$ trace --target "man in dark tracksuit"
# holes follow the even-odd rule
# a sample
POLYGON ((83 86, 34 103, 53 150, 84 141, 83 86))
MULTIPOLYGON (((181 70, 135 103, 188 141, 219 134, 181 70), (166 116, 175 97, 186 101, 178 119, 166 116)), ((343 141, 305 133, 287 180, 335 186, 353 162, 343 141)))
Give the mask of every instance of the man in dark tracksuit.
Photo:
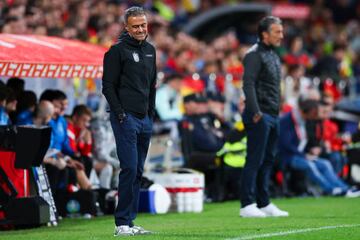
POLYGON ((117 154, 120 161, 121 171, 119 175, 118 196, 118 204, 115 213, 115 236, 142 234, 151 233, 138 226, 135 226, 133 221, 136 217, 138 209, 140 182, 152 132, 152 119, 155 107, 156 79, 156 62, 155 49, 151 44, 146 41, 147 35, 147 21, 145 13, 143 9, 139 7, 131 7, 125 11, 125 17, 126 31, 121 35, 117 44, 111 47, 104 57, 103 92, 110 106, 110 120, 115 137, 117 148, 117 154))
POLYGON ((243 89, 246 97, 245 108, 243 115, 243 120, 248 137, 247 146, 247 154, 246 163, 242 173, 241 188, 241 203, 240 216, 245 217, 288 216, 288 213, 277 208, 274 204, 270 203, 268 188, 272 168, 276 152, 279 133, 279 121, 278 117, 280 106, 280 89, 281 67, 280 60, 273 48, 279 46, 283 37, 283 28, 280 18, 269 16, 261 20, 258 27, 258 34, 260 41, 249 49, 244 59, 244 85, 243 89))

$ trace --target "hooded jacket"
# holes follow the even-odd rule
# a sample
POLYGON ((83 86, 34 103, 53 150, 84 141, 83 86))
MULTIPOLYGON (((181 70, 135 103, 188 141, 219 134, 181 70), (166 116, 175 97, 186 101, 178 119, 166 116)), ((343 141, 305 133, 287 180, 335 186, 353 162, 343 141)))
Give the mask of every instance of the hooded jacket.
POLYGON ((111 110, 118 116, 124 113, 130 113, 139 118, 144 118, 147 114, 152 117, 154 113, 155 106, 156 82, 156 57, 155 48, 145 40, 139 41, 131 37, 128 32, 124 32, 120 37, 118 43, 114 45, 105 53, 104 60, 104 69, 102 81, 102 91, 108 102, 111 110))

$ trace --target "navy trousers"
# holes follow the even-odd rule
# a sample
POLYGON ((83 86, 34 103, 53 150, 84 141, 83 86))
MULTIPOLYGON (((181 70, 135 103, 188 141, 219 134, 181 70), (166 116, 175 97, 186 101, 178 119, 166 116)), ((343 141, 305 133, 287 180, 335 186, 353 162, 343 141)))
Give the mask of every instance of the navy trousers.
POLYGON ((117 153, 120 163, 121 170, 119 175, 118 194, 118 204, 115 211, 115 222, 116 226, 125 225, 134 226, 133 222, 137 215, 138 209, 139 199, 140 183, 143 172, 145 159, 147 154, 152 132, 152 119, 147 116, 142 119, 140 119, 128 113, 125 119, 121 123, 112 111, 110 114, 110 121, 114 133, 117 149, 117 153))
POLYGON ((259 208, 267 206, 270 202, 269 195, 269 185, 270 177, 275 157, 277 152, 279 132, 279 121, 278 117, 275 117, 268 114, 264 114, 261 120, 257 123, 253 123, 252 116, 245 111, 243 115, 243 119, 247 135, 247 153, 246 162, 242 174, 240 194, 241 206, 244 207, 256 202, 259 208))

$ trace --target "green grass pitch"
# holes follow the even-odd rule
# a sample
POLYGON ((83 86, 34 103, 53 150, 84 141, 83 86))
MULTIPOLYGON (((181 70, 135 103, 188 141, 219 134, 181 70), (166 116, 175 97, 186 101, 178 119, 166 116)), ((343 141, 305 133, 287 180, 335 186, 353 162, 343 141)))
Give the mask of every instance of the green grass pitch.
MULTIPOLYGON (((143 236, 120 237, 120 239, 145 239, 193 240, 197 239, 202 240, 221 239, 234 240, 257 239, 275 239, 334 240, 360 240, 360 198, 351 199, 339 198, 308 198, 278 199, 274 201, 279 207, 290 212, 290 217, 284 218, 246 219, 239 217, 239 202, 235 201, 231 202, 206 204, 202 213, 173 213, 162 215, 140 214, 135 223, 155 232, 153 235, 143 236)), ((0 240, 78 240, 82 239, 91 240, 98 240, 119 239, 113 236, 114 225, 112 215, 89 220, 81 219, 65 219, 61 221, 58 227, 44 227, 26 230, 6 231, 0 232, 0 240)))

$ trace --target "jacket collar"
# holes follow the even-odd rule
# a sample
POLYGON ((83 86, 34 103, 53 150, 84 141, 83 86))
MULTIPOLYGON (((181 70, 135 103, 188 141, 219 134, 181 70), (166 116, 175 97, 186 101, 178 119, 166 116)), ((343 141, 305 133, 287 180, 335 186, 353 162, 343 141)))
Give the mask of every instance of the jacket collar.
POLYGON ((263 42, 264 41, 260 41, 258 42, 259 46, 261 46, 263 49, 268 50, 272 50, 275 48, 271 45, 268 45, 263 42))
POLYGON ((130 45, 135 47, 139 47, 143 45, 146 41, 147 37, 146 36, 145 40, 141 41, 137 40, 134 38, 130 36, 130 35, 127 31, 123 31, 118 40, 118 42, 124 42, 130 45))

